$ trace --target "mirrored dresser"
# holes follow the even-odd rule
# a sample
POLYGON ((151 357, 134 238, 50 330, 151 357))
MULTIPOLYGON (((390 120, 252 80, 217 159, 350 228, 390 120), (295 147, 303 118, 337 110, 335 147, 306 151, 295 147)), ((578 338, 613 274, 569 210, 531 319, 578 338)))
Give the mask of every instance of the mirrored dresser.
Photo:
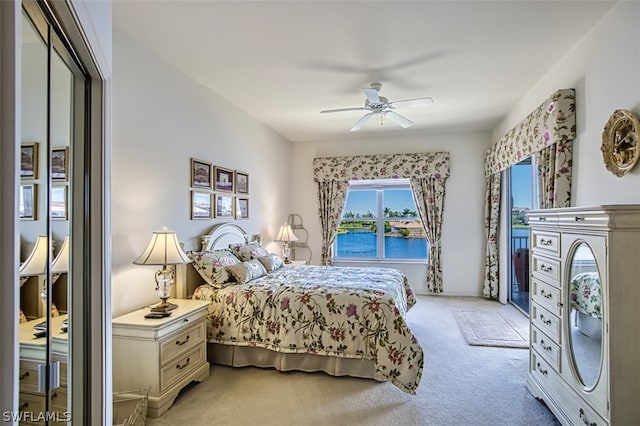
POLYGON ((543 400, 563 425, 615 425, 638 424, 640 379, 640 205, 617 205, 586 208, 570 208, 529 211, 531 258, 530 362, 527 387, 534 396, 543 400))

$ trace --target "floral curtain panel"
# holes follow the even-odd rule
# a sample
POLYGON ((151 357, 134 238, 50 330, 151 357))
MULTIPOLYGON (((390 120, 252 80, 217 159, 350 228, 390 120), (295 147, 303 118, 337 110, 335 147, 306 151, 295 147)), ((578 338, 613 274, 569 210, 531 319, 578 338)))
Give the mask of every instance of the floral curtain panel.
MULTIPOLYGON (((500 198, 499 193, 501 172, 531 155, 543 151, 548 152, 538 157, 540 172, 545 174, 545 179, 540 186, 541 198, 550 199, 555 207, 569 206, 571 187, 571 145, 576 136, 575 105, 575 91, 571 89, 562 89, 557 91, 487 151, 485 155, 485 175, 487 179, 487 193, 485 211, 485 224, 487 237, 485 267, 485 280, 483 284, 483 295, 488 298, 497 299, 499 286, 498 277, 498 242, 497 237, 499 225, 500 198), (498 195, 494 194, 498 187, 498 195)), ((549 204, 541 200, 541 208, 549 204)))
POLYGON ((449 152, 435 152, 433 153, 423 153, 337 157, 322 157, 313 159, 314 179, 318 185, 319 213, 322 230, 322 265, 331 264, 331 248, 336 236, 348 186, 349 180, 363 180, 405 178, 411 181, 429 244, 429 251, 427 273, 427 285, 430 291, 442 292, 442 278, 440 238, 446 179, 449 175, 449 152))

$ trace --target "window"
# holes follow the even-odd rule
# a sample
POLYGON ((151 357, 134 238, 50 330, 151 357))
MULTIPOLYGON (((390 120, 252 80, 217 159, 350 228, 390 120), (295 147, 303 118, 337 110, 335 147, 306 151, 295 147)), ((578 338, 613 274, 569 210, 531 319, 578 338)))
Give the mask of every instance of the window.
POLYGON ((350 181, 339 229, 334 248, 335 259, 378 259, 427 260, 427 241, 422 224, 419 218, 409 181, 405 179, 350 181))

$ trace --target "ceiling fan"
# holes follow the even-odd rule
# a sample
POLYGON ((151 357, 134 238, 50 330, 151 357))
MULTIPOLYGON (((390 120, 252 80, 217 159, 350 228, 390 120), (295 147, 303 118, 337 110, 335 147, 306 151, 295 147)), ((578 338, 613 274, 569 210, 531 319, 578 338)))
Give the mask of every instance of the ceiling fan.
POLYGON ((410 127, 414 122, 392 110, 396 108, 426 106, 434 102, 432 98, 426 97, 391 102, 388 98, 378 95, 382 85, 381 83, 373 83, 368 87, 362 89, 366 97, 366 99, 363 107, 357 107, 322 110, 321 113, 327 113, 351 111, 369 111, 354 124, 350 131, 358 131, 373 115, 380 115, 381 124, 384 116, 404 128, 410 127))

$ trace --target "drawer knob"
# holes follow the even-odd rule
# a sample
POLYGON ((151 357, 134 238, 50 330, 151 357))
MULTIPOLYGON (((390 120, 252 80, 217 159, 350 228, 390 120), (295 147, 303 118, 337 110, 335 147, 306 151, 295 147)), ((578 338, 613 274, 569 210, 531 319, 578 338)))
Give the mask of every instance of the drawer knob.
POLYGON ((189 342, 190 336, 191 335, 187 335, 185 339, 181 341, 179 340, 178 340, 174 343, 178 346, 181 346, 189 342))
POLYGON ((546 320, 545 319, 544 315, 542 314, 539 315, 540 319, 543 323, 547 325, 551 325, 551 321, 550 319, 546 320))
POLYGON ((178 364, 176 365, 176 369, 181 370, 185 368, 189 365, 190 362, 190 358, 187 358, 184 364, 178 364))
POLYGON ((19 411, 25 411, 29 406, 29 402, 24 402, 23 404, 19 406, 19 411))
POLYGON ((550 239, 546 240, 543 238, 541 238, 540 243, 540 245, 546 246, 550 246, 552 244, 552 240, 550 239))
POLYGON ((585 425, 592 426, 596 426, 598 425, 594 422, 589 422, 588 418, 587 418, 585 413, 583 409, 581 407, 579 411, 579 416, 585 425))
POLYGON ((551 272, 553 268, 550 266, 546 266, 545 264, 541 264, 540 266, 540 270, 543 272, 551 272))
POLYGON ((19 380, 23 380, 28 377, 30 376, 30 375, 29 371, 25 371, 24 373, 20 374, 19 379, 19 380))
POLYGON ((541 365, 538 361, 536 368, 537 366, 537 369, 541 374, 545 376, 548 375, 548 371, 546 369, 542 369, 541 365))
POLYGON ((575 221, 578 222, 584 221, 584 217, 576 216, 575 217, 575 221))

